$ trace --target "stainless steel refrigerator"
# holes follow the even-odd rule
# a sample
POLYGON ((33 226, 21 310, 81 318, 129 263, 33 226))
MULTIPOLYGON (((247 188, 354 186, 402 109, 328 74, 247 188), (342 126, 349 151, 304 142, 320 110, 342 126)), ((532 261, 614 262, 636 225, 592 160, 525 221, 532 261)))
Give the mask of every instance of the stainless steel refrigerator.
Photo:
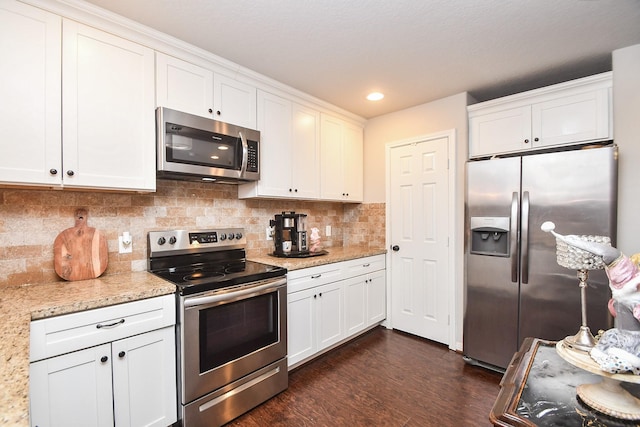
MULTIPOLYGON (((465 243, 466 291, 464 320, 463 353, 467 361, 505 369, 526 336, 556 341, 577 333, 581 324, 580 290, 576 272, 557 265, 555 239, 540 228, 543 221, 553 221, 559 234, 585 234, 610 236, 615 246, 617 193, 617 147, 609 146, 473 161, 467 163, 467 202, 465 243)), ((598 330, 612 328, 612 320, 606 307, 610 294, 607 277, 603 270, 589 271, 587 292, 587 323, 594 335, 598 330)))

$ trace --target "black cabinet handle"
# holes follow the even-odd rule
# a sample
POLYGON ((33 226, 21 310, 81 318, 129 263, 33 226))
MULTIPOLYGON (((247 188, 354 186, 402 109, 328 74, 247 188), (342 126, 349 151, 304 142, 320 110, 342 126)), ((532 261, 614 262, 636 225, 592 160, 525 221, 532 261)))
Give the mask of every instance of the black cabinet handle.
POLYGON ((100 360, 102 363, 106 363, 108 361, 108 357, 106 356, 102 356, 100 360))
POLYGON ((120 351, 118 355, 120 358, 123 358, 125 355, 126 354, 125 351, 120 351))
POLYGON ((213 113, 213 111, 210 107, 208 110, 209 113, 213 113))
POLYGON ((525 143, 529 143, 529 139, 525 139, 524 142, 525 143))
POLYGON ((53 168, 51 169, 49 170, 51 171, 49 171, 51 175, 56 175, 58 173, 57 169, 53 168))
POLYGON ((396 252, 400 250, 398 249, 400 249, 398 245, 393 245, 392 248, 392 250, 396 252))
POLYGON ((537 137, 533 139, 535 140, 533 141, 538 142, 539 140, 539 138, 537 137))
POLYGON ((67 175, 71 177, 71 176, 75 176, 73 175, 75 174, 73 170, 68 170, 67 173, 67 175))

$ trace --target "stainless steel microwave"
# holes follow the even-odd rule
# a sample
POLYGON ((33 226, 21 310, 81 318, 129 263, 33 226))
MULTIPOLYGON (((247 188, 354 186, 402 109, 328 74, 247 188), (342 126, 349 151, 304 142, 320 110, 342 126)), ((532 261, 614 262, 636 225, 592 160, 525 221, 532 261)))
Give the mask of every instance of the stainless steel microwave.
POLYGON ((157 138, 157 178, 164 178, 226 183, 235 183, 259 180, 260 132, 258 131, 158 106, 156 112, 157 138))

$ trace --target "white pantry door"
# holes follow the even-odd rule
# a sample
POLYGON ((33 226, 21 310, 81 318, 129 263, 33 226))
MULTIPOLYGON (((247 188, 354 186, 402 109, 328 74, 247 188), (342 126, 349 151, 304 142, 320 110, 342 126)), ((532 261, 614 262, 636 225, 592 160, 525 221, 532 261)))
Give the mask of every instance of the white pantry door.
POLYGON ((449 211, 448 137, 440 137, 397 146, 390 149, 390 221, 391 295, 392 327, 419 336, 442 343, 448 344, 450 335, 449 312, 449 268, 448 239, 449 221, 453 220, 449 211))

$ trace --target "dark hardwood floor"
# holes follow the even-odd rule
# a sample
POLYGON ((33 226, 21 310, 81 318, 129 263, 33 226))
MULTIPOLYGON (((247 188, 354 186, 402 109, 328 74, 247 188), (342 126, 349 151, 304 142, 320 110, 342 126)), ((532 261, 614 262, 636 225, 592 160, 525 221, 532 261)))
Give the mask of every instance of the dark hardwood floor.
POLYGON ((445 346, 407 334, 378 327, 353 341, 291 372, 287 390, 232 422, 228 426, 256 427, 275 426, 374 426, 448 427, 491 426, 488 415, 498 393, 501 374, 464 363, 461 355, 451 351, 445 346))

